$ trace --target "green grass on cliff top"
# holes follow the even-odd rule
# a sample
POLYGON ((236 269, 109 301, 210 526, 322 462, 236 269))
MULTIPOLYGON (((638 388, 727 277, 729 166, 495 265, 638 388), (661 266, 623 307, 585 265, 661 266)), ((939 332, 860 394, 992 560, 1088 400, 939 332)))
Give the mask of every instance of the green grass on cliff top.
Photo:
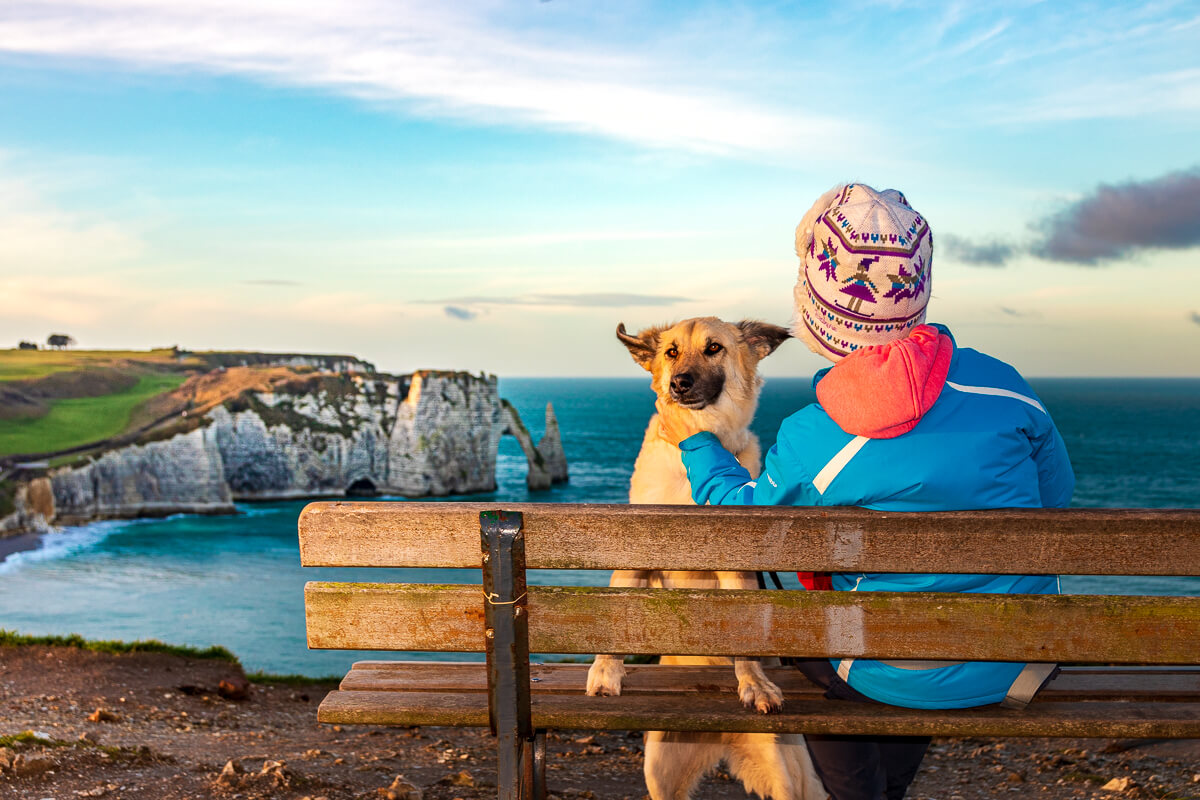
POLYGON ((121 361, 172 364, 176 361, 173 351, 169 349, 161 349, 146 351, 68 350, 35 350, 0 349, 0 381, 34 379, 58 372, 69 371, 89 367, 108 366, 121 361))
POLYGON ((0 456, 12 454, 51 452, 105 439, 122 433, 129 425, 132 413, 138 405, 155 396, 174 389, 184 382, 185 376, 181 374, 161 374, 153 373, 141 376, 137 384, 127 390, 98 397, 64 399, 53 401, 49 412, 37 419, 0 420, 0 456))

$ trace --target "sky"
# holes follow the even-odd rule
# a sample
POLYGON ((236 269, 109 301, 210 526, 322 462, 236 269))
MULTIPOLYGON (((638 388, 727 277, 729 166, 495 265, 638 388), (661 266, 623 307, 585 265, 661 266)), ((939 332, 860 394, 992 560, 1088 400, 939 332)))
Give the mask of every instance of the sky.
MULTIPOLYGON (((1024 2, 658 3, 629 0, 419 3, 389 0, 5 0, 0 5, 0 347, 66 332, 87 348, 181 347, 355 354, 393 372, 433 367, 516 376, 635 376, 642 374, 613 334, 618 321, 632 330, 699 315, 790 324, 797 263, 793 227, 820 193, 846 180, 900 190, 930 222, 936 242, 929 319, 949 325, 959 343, 1007 360, 1028 376, 1199 376, 1200 348, 1200 9, 1195 2, 1024 2)), ((766 376, 807 376, 826 363, 791 341, 762 365, 766 376)))

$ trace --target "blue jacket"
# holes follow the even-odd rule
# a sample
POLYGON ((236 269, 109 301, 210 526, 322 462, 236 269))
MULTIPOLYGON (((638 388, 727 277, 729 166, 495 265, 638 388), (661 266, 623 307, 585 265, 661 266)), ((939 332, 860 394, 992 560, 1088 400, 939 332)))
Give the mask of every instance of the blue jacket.
MULTIPOLYGON (((974 350, 956 347, 946 328, 935 326, 950 354, 948 372, 912 376, 916 390, 942 382, 932 404, 915 412, 913 428, 891 438, 872 438, 843 430, 820 403, 807 406, 785 420, 756 482, 711 433, 699 433, 679 443, 696 504, 739 505, 856 506, 887 511, 935 511, 1022 507, 1065 507, 1070 500, 1075 480, 1063 440, 1036 394, 1011 366, 974 350)), ((863 694, 889 704, 918 708, 955 708, 1000 702, 1025 665, 1008 663, 889 662, 845 659, 832 661, 842 678, 863 694)), ((833 575, 833 589, 855 591, 923 591, 1044 594, 1059 593, 1056 576, 843 573, 833 575)), ((821 383, 842 364, 819 372, 813 380, 821 397, 821 383)), ((878 400, 865 385, 858 400, 867 405, 878 400)))

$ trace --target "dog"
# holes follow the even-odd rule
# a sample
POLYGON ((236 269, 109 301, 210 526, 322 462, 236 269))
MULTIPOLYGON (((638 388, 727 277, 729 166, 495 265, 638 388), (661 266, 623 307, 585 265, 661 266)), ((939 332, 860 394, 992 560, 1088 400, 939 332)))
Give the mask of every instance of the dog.
MULTIPOLYGON (((761 470, 761 450, 757 439, 749 430, 762 384, 756 365, 791 336, 785 328, 756 321, 728 322, 712 317, 687 319, 671 326, 649 328, 632 337, 621 322, 616 335, 638 364, 650 372, 661 414, 690 414, 700 428, 713 432, 754 478, 761 470)), ((702 777, 723 760, 749 793, 771 800, 815 800, 826 797, 801 736, 748 733, 708 733, 651 731, 646 734, 644 771, 651 800, 688 800, 702 777)), ((678 447, 661 437, 658 413, 649 422, 630 482, 630 504, 694 504, 678 447)), ((620 570, 613 573, 609 586, 629 587, 758 589, 754 572, 654 571, 620 570)), ((782 691, 766 676, 758 658, 733 658, 739 697, 746 706, 764 714, 783 707, 782 691)), ((587 695, 619 695, 625 673, 622 655, 597 655, 588 672, 587 695)), ((661 658, 663 664, 730 664, 729 658, 673 655, 661 658)))

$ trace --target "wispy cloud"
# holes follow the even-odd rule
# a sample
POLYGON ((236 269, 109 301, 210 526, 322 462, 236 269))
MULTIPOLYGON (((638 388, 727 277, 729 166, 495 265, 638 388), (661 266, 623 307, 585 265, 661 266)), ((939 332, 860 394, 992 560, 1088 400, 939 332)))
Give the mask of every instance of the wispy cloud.
POLYGON ((1072 86, 1068 89, 1049 93, 1014 107, 1012 103, 989 109, 988 114, 1006 124, 1025 122, 1049 122, 1091 119, 1137 118, 1164 112, 1186 112, 1200 110, 1200 69, 1186 69, 1145 75, 1125 79, 1101 78, 1072 86))
POLYGON ((1048 259, 1086 265, 1092 265, 1126 256, 1144 249, 1179 249, 1200 245, 1200 167, 1145 181, 1100 186, 1093 192, 1055 214, 1039 227, 1044 239, 1034 247, 1035 254, 1048 259))
POLYGON ((438 249, 487 249, 525 247, 538 247, 580 243, 656 241, 682 240, 712 235, 701 231, 685 231, 596 230, 592 231, 562 231, 500 235, 496 236, 482 235, 440 236, 426 237, 416 236, 392 241, 388 244, 410 247, 438 249))
POLYGON ((447 305, 444 309, 445 314, 452 318, 464 321, 470 321, 474 319, 478 316, 478 312, 458 306, 447 305))
POLYGON ((249 285, 271 287, 294 287, 303 285, 301 281, 282 279, 254 279, 241 281, 242 284, 249 285))
POLYGON ((37 0, 7 0, 0 9, 0 51, 81 59, 102 59, 152 70, 194 69, 219 74, 241 74, 272 83, 323 88, 375 102, 403 101, 424 114, 585 132, 650 145, 717 153, 798 152, 809 146, 849 141, 866 129, 811 109, 757 105, 697 74, 692 76, 633 48, 602 47, 548 24, 544 30, 521 30, 510 20, 520 17, 489 5, 386 0, 347 0, 334 4, 312 0, 265 0, 251 3, 217 0, 162 3, 139 0, 60 0, 50 5, 37 0))
POLYGON ((1192 311, 1189 316, 1191 322, 1200 325, 1200 312, 1192 311))
POLYGON ((574 307, 665 306, 690 301, 687 297, 662 295, 648 295, 624 293, 593 293, 559 294, 547 293, 510 296, 466 296, 427 301, 431 303, 450 303, 462 306, 481 305, 569 306, 574 307))
POLYGON ((973 241, 951 234, 944 234, 937 241, 943 252, 949 259, 970 265, 993 267, 1002 267, 1019 252, 1017 246, 997 240, 982 242, 973 241))

